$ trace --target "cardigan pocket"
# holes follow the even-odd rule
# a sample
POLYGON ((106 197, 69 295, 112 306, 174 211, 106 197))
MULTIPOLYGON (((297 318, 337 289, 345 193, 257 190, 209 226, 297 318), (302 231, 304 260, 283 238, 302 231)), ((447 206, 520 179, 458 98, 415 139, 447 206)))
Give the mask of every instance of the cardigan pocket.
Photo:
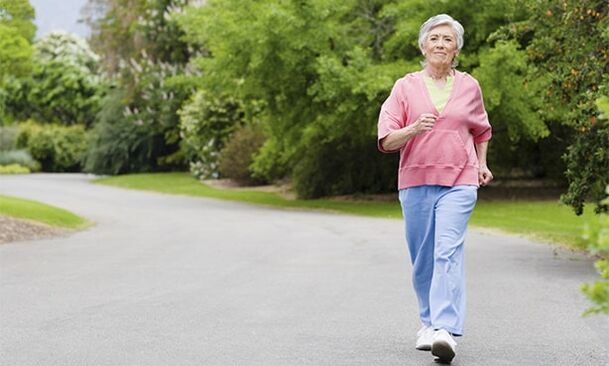
POLYGON ((458 132, 451 130, 440 130, 433 129, 424 134, 415 137, 406 159, 405 167, 416 168, 432 167, 445 168, 463 168, 468 160, 467 153, 464 143, 458 132))

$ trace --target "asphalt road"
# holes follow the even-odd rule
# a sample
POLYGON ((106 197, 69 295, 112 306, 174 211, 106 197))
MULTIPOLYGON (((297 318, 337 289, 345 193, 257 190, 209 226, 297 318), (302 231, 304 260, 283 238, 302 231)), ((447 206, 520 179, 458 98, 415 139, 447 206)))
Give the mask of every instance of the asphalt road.
MULTIPOLYGON (((0 245, 0 365, 435 365, 429 352, 414 350, 414 335, 419 326, 414 295, 410 285, 410 268, 401 221, 292 210, 288 211, 227 202, 125 190, 91 184, 85 175, 0 176, 0 193, 38 200, 71 210, 96 222, 95 226, 70 236, 0 245)), ((468 288, 468 317, 453 365, 567 365, 609 365, 609 317, 581 317, 588 304, 579 289, 581 284, 597 278, 589 258, 516 237, 489 234, 471 229, 466 242, 466 268, 468 288)))

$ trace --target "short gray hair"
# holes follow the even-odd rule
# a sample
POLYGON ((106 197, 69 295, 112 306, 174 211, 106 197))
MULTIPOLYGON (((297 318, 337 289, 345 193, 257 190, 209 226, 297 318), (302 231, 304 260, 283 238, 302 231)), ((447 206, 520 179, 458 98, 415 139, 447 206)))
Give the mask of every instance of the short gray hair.
POLYGON ((419 33, 419 38, 418 40, 421 51, 423 51, 425 42, 427 38, 430 31, 434 28, 438 26, 447 24, 451 27, 454 33, 456 38, 458 52, 462 49, 464 42, 464 28, 460 23, 450 16, 446 14, 440 14, 434 16, 430 18, 421 25, 419 33))

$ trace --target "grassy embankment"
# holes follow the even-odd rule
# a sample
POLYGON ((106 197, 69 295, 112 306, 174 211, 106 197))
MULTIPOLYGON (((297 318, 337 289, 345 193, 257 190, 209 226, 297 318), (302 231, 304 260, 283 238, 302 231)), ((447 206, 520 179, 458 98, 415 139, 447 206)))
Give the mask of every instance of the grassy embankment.
POLYGON ((46 224, 50 226, 69 229, 74 229, 83 228, 91 223, 83 218, 63 209, 38 202, 9 196, 0 195, 0 215, 9 216, 16 218, 30 220, 46 224))
MULTIPOLYGON (((382 202, 366 200, 337 200, 329 199, 307 200, 293 200, 287 199, 276 193, 247 190, 223 189, 212 188, 199 182, 186 173, 159 173, 155 174, 139 174, 100 178, 97 183, 132 189, 145 190, 173 194, 201 197, 205 197, 244 202, 284 208, 319 209, 364 216, 390 218, 401 218, 401 211, 398 202, 382 202)), ((584 223, 594 220, 594 215, 589 209, 581 216, 574 215, 571 209, 554 201, 486 201, 480 200, 477 205, 470 222, 473 226, 498 230, 527 236, 536 239, 565 245, 575 248, 580 248, 584 245, 581 236, 584 223)))

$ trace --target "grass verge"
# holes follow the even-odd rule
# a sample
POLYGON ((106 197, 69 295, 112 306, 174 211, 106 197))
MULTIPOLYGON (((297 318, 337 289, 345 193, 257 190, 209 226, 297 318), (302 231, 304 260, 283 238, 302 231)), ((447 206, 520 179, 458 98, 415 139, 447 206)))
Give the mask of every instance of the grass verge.
POLYGON ((84 227, 91 223, 89 221, 66 210, 34 201, 8 196, 0 195, 0 215, 10 216, 16 218, 31 220, 43 223, 51 226, 70 229, 76 229, 84 227))
MULTIPOLYGON (((244 190, 218 189, 204 185, 186 173, 154 173, 152 174, 138 174, 99 178, 95 183, 127 188, 190 196, 214 198, 284 208, 316 209, 363 216, 386 218, 402 218, 401 210, 398 202, 384 202, 364 200, 342 201, 327 199, 305 200, 289 200, 275 193, 244 190)), ((506 232, 524 235, 535 239, 564 245, 574 248, 584 248, 584 243, 581 237, 584 223, 594 220, 594 213, 586 209, 583 216, 576 216, 569 207, 553 201, 511 201, 479 201, 470 221, 471 225, 484 228, 495 229, 506 232)))

